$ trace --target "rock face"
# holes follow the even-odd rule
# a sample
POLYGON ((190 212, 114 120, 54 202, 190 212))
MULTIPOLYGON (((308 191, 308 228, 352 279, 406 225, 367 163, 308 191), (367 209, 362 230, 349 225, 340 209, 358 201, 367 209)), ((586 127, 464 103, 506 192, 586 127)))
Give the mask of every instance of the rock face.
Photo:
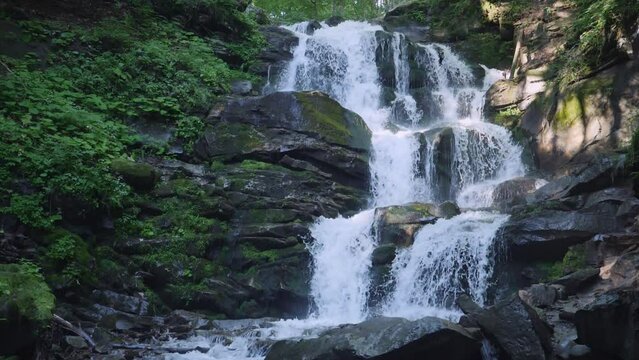
POLYGON ((460 326, 438 318, 427 317, 416 321, 410 321, 398 318, 376 318, 354 325, 347 325, 324 332, 318 338, 299 340, 286 340, 275 343, 266 356, 266 360, 335 360, 382 359, 393 360, 426 358, 436 360, 440 359, 455 360, 477 360, 481 359, 479 342, 470 336, 466 330, 460 326))
POLYGON ((195 146, 196 153, 202 158, 211 159, 235 160, 245 158, 263 159, 272 162, 278 162, 288 167, 313 171, 323 177, 333 179, 345 185, 353 185, 361 189, 368 189, 368 152, 370 148, 370 131, 359 116, 343 108, 335 101, 320 93, 275 93, 263 97, 247 98, 229 101, 218 119, 211 119, 211 125, 195 146))
POLYGON ((250 71, 260 76, 265 78, 270 74, 274 76, 280 72, 287 64, 288 61, 292 59, 292 50, 299 44, 299 39, 295 36, 293 32, 278 26, 264 26, 260 28, 261 34, 265 37, 267 44, 262 50, 258 56, 256 61, 251 66, 250 71))
POLYGON ((560 89, 548 82, 549 66, 556 60, 565 44, 567 37, 563 30, 572 22, 574 9, 561 2, 546 7, 532 6, 527 17, 519 22, 516 29, 519 50, 516 57, 510 80, 499 81, 491 87, 486 97, 487 103, 486 109, 490 116, 499 119, 503 114, 516 113, 514 126, 529 138, 531 148, 534 153, 537 167, 548 174, 557 174, 568 168, 586 163, 603 152, 612 152, 629 144, 639 106, 639 62, 632 60, 599 70, 585 78, 560 89))
POLYGON ((537 189, 537 187, 539 180, 534 178, 524 177, 504 181, 496 187, 493 192, 493 202, 496 207, 503 211, 507 211, 513 208, 514 206, 526 204, 526 197, 537 189))
POLYGON ((546 360, 546 353, 552 352, 550 340, 551 335, 550 330, 541 320, 534 309, 515 296, 505 301, 488 308, 484 309, 475 304, 468 296, 464 295, 458 300, 458 304, 464 313, 472 320, 478 323, 484 334, 494 342, 504 354, 506 358, 514 360, 531 360, 535 359, 546 360))
POLYGON ((615 162, 607 160, 593 162, 584 170, 548 183, 529 196, 531 204, 515 209, 513 217, 507 222, 502 231, 504 239, 514 260, 532 261, 541 259, 552 260, 560 259, 571 245, 587 241, 597 234, 621 232, 631 225, 635 216, 639 213, 639 201, 630 187, 614 177, 615 162))
POLYGON ((636 359, 639 354, 639 328, 637 324, 637 291, 634 289, 611 292, 596 296, 595 300, 575 313, 574 322, 577 330, 579 342, 587 345, 592 349, 604 354, 617 356, 622 359, 636 359))

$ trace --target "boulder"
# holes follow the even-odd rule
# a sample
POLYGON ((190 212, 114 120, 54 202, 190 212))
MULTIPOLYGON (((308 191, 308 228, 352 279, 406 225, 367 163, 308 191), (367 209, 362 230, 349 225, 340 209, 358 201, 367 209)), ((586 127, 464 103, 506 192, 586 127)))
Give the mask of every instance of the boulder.
POLYGON ((310 286, 311 272, 309 264, 311 263, 310 255, 306 249, 293 252, 280 258, 267 263, 255 266, 253 273, 249 278, 247 282, 260 291, 260 296, 255 298, 259 303, 267 305, 283 317, 302 317, 307 316, 310 308, 310 286))
POLYGON ((484 334, 505 354, 505 358, 513 360, 545 360, 547 355, 552 351, 551 338, 551 331, 539 317, 536 311, 518 297, 514 296, 491 307, 483 309, 473 302, 469 296, 463 294, 458 301, 458 305, 469 318, 478 323, 484 334))
POLYGON ((546 307, 552 305, 556 301, 558 297, 557 290, 555 287, 544 284, 534 284, 529 289, 519 290, 518 295, 523 301, 527 304, 534 307, 546 307))
POLYGON ((338 360, 385 359, 390 360, 427 358, 434 360, 477 360, 481 359, 480 343, 471 336, 465 329, 458 325, 438 318, 428 317, 414 321, 398 318, 386 318, 382 317, 372 319, 353 325, 346 325, 326 331, 315 338, 299 340, 285 340, 276 342, 268 352, 265 360, 338 360))
POLYGON ((140 163, 124 159, 114 159, 111 163, 111 168, 114 173, 122 177, 125 182, 136 190, 146 191, 152 189, 155 185, 158 179, 156 172, 153 166, 145 163, 140 163))
POLYGON ((392 9, 386 13, 382 21, 383 28, 390 32, 400 32, 407 36, 410 40, 415 42, 422 41, 432 40, 432 34, 428 25, 429 16, 430 10, 426 2, 416 1, 400 5, 392 9))
POLYGON ((332 16, 325 20, 325 22, 328 26, 333 27, 334 27, 340 24, 346 20, 340 16, 332 16))
POLYGON ((518 205, 526 204, 526 197, 535 191, 540 180, 535 178, 525 177, 520 177, 503 182, 496 186, 493 192, 493 205, 502 210, 507 210, 512 208, 513 206, 518 205))
POLYGON ((250 66, 249 70, 254 73, 262 77, 266 77, 270 75, 274 79, 279 72, 287 66, 289 60, 293 59, 293 49, 299 44, 299 40, 292 31, 283 28, 278 26, 263 26, 258 29, 266 40, 266 45, 257 56, 256 61, 250 66))
POLYGON ((627 289, 599 294, 588 304, 575 313, 574 321, 578 336, 578 342, 586 345, 593 350, 605 354, 604 358, 618 358, 626 360, 636 359, 639 355, 639 329, 637 317, 639 300, 635 289, 627 289))
POLYGON ((415 234, 426 224, 432 224, 439 218, 450 218, 460 213, 459 209, 453 202, 446 202, 439 204, 414 203, 403 205, 385 207, 376 209, 375 214, 375 221, 377 230, 379 234, 379 244, 394 244, 398 246, 409 246, 413 243, 415 234))
MULTIPOLYGON (((616 159, 608 157, 600 157, 592 160, 585 166, 576 169, 571 173, 551 181, 538 189, 532 196, 531 201, 536 202, 552 200, 556 200, 572 196, 598 191, 614 185, 619 181, 618 173, 622 167, 622 162, 616 159)), ((629 198, 633 194, 628 194, 629 198)))
POLYGON ((388 265, 392 263, 396 256, 397 247, 391 244, 382 245, 377 247, 373 252, 371 256, 373 266, 384 265, 388 265))

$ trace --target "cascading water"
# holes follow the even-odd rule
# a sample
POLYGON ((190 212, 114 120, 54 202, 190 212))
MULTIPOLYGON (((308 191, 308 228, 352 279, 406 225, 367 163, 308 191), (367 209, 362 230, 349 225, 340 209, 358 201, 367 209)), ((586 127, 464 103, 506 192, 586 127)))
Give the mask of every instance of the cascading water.
MULTIPOLYGON (((431 315, 455 319, 459 315, 453 302, 460 293, 467 292, 479 303, 484 303, 493 268, 493 241, 498 230, 509 216, 489 211, 476 211, 492 204, 492 190, 496 184, 511 178, 524 175, 520 147, 515 145, 506 129, 482 121, 484 96, 489 86, 502 75, 499 71, 486 69, 483 83, 478 82, 471 68, 458 58, 449 47, 438 44, 411 44, 400 34, 386 34, 380 26, 359 22, 346 21, 337 26, 319 28, 311 35, 306 34, 307 23, 287 27, 301 39, 286 70, 270 81, 267 91, 293 91, 316 90, 324 92, 363 118, 372 132, 371 177, 371 208, 349 218, 318 219, 311 229, 313 240, 309 247, 313 260, 311 291, 315 306, 308 319, 280 321, 257 333, 251 332, 237 342, 243 344, 249 339, 276 339, 313 334, 319 329, 344 323, 355 323, 376 315, 416 318, 431 315), (417 202, 436 202, 445 200, 457 201, 466 211, 455 217, 424 226, 416 235, 412 246, 399 250, 391 268, 387 292, 374 308, 369 308, 371 255, 376 246, 375 208, 417 202), (384 59, 389 59, 394 77, 381 80, 384 59)), ((204 358, 260 359, 263 355, 260 350, 230 351, 221 356, 216 345, 204 358)))

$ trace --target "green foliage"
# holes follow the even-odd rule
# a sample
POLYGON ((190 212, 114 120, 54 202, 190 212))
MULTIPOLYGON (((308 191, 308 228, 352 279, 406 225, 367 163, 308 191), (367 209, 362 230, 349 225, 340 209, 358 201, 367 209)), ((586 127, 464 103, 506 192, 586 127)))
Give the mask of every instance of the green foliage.
POLYGON ((490 33, 472 33, 467 36, 466 40, 460 44, 460 50, 470 61, 484 65, 490 68, 497 68, 504 69, 509 67, 514 50, 512 42, 503 41, 498 34, 490 33))
POLYGON ((204 123, 199 117, 195 116, 187 116, 177 121, 176 134, 177 136, 185 141, 187 148, 191 149, 193 144, 197 139, 200 135, 204 129, 204 123))
POLYGON ((46 236, 49 243, 43 258, 43 268, 48 281, 55 289, 70 288, 85 285, 93 284, 96 280, 92 265, 93 259, 89 252, 89 248, 86 242, 78 236, 63 229, 57 229, 46 236))
POLYGON ((49 288, 45 282, 39 268, 32 263, 26 261, 19 264, 0 264, 0 308, 4 308, 10 304, 17 306, 20 315, 41 325, 46 325, 51 318, 54 307, 55 299, 49 288))
POLYGON ((322 20, 334 16, 340 16, 349 19, 360 20, 373 18, 380 15, 385 8, 382 6, 378 6, 378 2, 373 0, 357 0, 349 1, 327 0, 254 0, 255 5, 266 10, 272 18, 281 21, 290 23, 313 19, 322 20))
POLYGON ((582 78, 619 54, 617 47, 617 40, 622 37, 633 38, 632 27, 639 16, 639 2, 632 0, 575 0, 576 10, 576 18, 571 27, 567 29, 568 39, 565 49, 551 70, 551 74, 558 76, 560 85, 565 86, 582 78))
POLYGON ((0 209, 1 213, 16 215, 20 221, 25 224, 36 228, 49 229, 57 221, 62 217, 56 214, 52 215, 44 210, 43 205, 45 202, 44 195, 40 193, 27 195, 17 194, 12 194, 9 201, 9 206, 0 209))
POLYGON ((501 110, 495 115, 494 122, 498 125, 513 129, 518 123, 520 119, 523 114, 522 112, 517 106, 512 107, 501 110))
POLYGON ((465 30, 460 28, 460 24, 465 22, 480 21, 482 18, 482 10, 477 1, 473 0, 425 0, 431 11, 435 15, 433 18, 433 26, 444 28, 453 34, 459 33, 465 30))
MULTIPOLYGON (((0 152, 4 154, 0 169, 0 212, 15 215, 25 224, 40 228, 49 228, 61 217, 56 199, 78 199, 91 208, 121 206, 130 189, 110 172, 111 160, 124 157, 135 140, 125 123, 138 119, 174 123, 188 150, 203 128, 201 118, 216 95, 228 92, 230 80, 251 77, 232 68, 214 55, 210 39, 199 36, 157 16, 144 2, 134 2, 121 17, 104 19, 88 27, 52 21, 16 21, 22 31, 22 41, 51 42, 52 48, 45 66, 32 54, 20 59, 1 56, 0 61, 10 70, 0 75, 0 152)), ((195 14, 204 6, 219 19, 229 17, 245 36, 230 49, 246 62, 258 52, 264 40, 255 30, 255 25, 237 10, 237 2, 230 0, 167 0, 162 2, 179 8, 175 14, 191 14, 187 21, 195 21, 195 14)), ((150 149, 154 153, 163 153, 161 149, 150 149)))
POLYGON ((570 248, 561 261, 553 263, 542 264, 541 268, 544 273, 545 280, 550 281, 555 280, 571 273, 586 267, 585 248, 583 245, 577 245, 570 248))

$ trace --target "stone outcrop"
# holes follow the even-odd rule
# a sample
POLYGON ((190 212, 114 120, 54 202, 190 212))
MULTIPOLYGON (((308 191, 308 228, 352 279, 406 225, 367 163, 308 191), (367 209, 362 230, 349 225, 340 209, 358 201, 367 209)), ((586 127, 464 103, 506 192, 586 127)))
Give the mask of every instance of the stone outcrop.
POLYGON ((535 359, 546 360, 546 354, 550 354, 552 350, 551 339, 551 331, 538 316, 534 309, 515 296, 488 308, 483 309, 473 302, 466 294, 458 299, 458 305, 467 316, 478 324, 482 331, 500 350, 504 354, 504 358, 515 360, 531 360, 535 359))
POLYGON ((398 318, 382 318, 371 319, 355 325, 346 325, 324 332, 316 338, 297 340, 284 340, 275 343, 266 356, 266 360, 345 360, 368 359, 385 359, 392 360, 426 358, 436 360, 481 360, 480 343, 469 334, 463 327, 441 319, 429 317, 414 321, 398 318))

